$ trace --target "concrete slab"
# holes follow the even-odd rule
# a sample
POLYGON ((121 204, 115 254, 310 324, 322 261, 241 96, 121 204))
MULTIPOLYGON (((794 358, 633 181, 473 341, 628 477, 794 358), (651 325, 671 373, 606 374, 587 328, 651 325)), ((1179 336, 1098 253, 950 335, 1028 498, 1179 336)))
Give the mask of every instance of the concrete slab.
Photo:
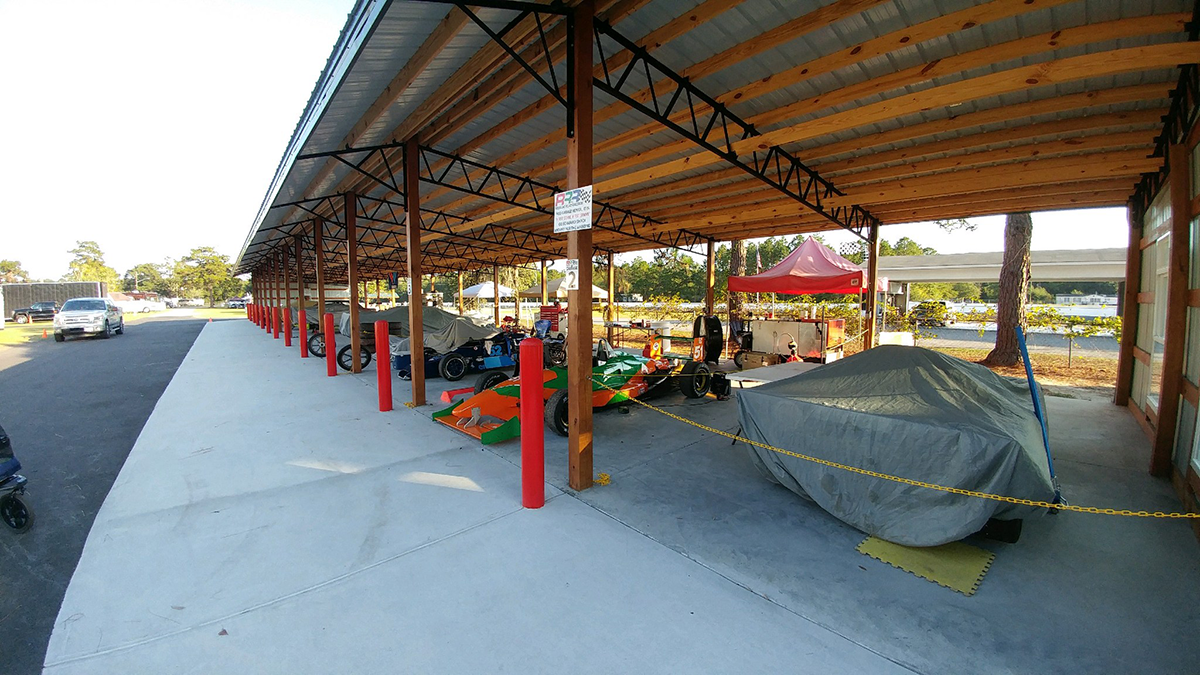
MULTIPOLYGON (((155 409, 96 520, 59 615, 46 657, 47 673, 170 672, 271 672, 488 671, 559 672, 668 671, 739 672, 791 668, 829 672, 904 672, 893 660, 808 620, 548 486, 548 506, 536 512, 519 509, 519 474, 502 452, 481 451, 475 441, 427 420, 432 408, 374 413, 373 373, 326 378, 320 361, 303 361, 245 321, 208 324, 155 409)), ((631 472, 651 459, 642 452, 612 453, 613 465, 631 472)), ((631 431, 650 422, 632 415, 613 418, 631 431)))

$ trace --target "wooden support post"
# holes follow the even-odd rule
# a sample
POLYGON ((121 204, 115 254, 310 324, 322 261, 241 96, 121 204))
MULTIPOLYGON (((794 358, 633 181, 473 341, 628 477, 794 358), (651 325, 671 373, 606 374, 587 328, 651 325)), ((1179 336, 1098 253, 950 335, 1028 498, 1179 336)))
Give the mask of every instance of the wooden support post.
MULTIPOLYGON (((592 340, 591 298, 593 245, 591 229, 568 232, 568 258, 578 261, 579 289, 568 292, 568 439, 569 486, 575 490, 585 490, 593 485, 593 448, 591 360, 592 340)), ((567 189, 573 189, 593 184, 593 36, 594 0, 583 0, 574 8, 573 43, 573 76, 575 84, 574 109, 569 111, 574 121, 574 137, 568 139, 567 189)))
POLYGON ((314 246, 317 292, 317 303, 318 321, 321 321, 325 313, 325 278, 324 269, 325 251, 323 241, 324 220, 317 218, 314 222, 314 246))
POLYGON ((548 304, 548 296, 546 270, 546 260, 541 261, 540 286, 540 290, 541 294, 540 301, 542 305, 548 304))
POLYGON ((297 282, 297 312, 304 310, 304 291, 305 287, 303 270, 302 245, 302 236, 298 234, 293 237, 294 249, 295 267, 297 282))
POLYGON ((607 257, 607 292, 608 294, 606 306, 606 339, 612 345, 614 336, 614 328, 612 324, 615 320, 614 310, 615 294, 615 278, 614 255, 610 250, 607 257))
POLYGON ((869 253, 867 280, 865 292, 867 299, 865 329, 863 345, 864 350, 871 348, 875 345, 876 331, 876 313, 879 246, 879 223, 873 223, 870 228, 868 243, 869 253))
POLYGON ((705 312, 709 317, 715 313, 715 247, 713 239, 709 239, 707 243, 706 274, 705 312))
POLYGON ((1142 257, 1141 244, 1143 224, 1140 220, 1135 222, 1132 206, 1127 208, 1129 226, 1129 239, 1124 287, 1122 322, 1122 334, 1119 353, 1117 378, 1113 402, 1120 407, 1128 407, 1131 390, 1139 307, 1137 296, 1139 291, 1142 257))
POLYGON ((493 280, 494 302, 494 325, 499 326, 501 322, 500 313, 500 299, 499 270, 498 266, 493 266, 493 280))
POLYGON ((464 314, 463 281, 463 275, 461 271, 457 273, 458 289, 457 301, 458 305, 458 312, 460 316, 464 314))
POLYGON ((359 323, 359 294, 358 287, 359 281, 357 255, 357 235, 356 228, 357 206, 357 196, 351 192, 344 195, 344 215, 349 287, 349 320, 352 372, 356 374, 361 372, 361 331, 359 323))
POLYGON ((282 293, 283 305, 281 309, 281 329, 284 334, 284 343, 285 347, 291 347, 291 341, 290 301, 291 297, 290 272, 288 257, 288 246, 281 246, 280 250, 281 270, 282 274, 281 279, 283 284, 282 293))
POLYGON ((1172 212, 1166 315, 1161 393, 1158 414, 1158 420, 1149 473, 1159 477, 1169 476, 1175 439, 1180 397, 1182 390, 1184 358, 1186 351, 1190 249, 1191 183, 1188 148, 1185 143, 1170 146, 1168 154, 1172 212))
POLYGON ((412 400, 414 406, 424 405, 426 401, 425 383, 423 333, 422 264, 421 256, 419 157, 417 140, 414 136, 406 141, 404 151, 404 179, 406 198, 406 217, 405 232, 408 263, 408 274, 410 281, 409 314, 410 335, 409 339, 412 400))

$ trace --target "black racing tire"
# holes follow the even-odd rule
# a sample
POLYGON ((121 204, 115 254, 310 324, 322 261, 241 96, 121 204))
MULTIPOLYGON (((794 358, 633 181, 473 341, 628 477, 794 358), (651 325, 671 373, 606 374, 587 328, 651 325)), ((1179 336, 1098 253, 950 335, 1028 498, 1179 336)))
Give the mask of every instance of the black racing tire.
POLYGON ((474 393, 478 394, 497 385, 505 380, 509 379, 509 375, 505 372, 501 370, 489 370, 481 374, 477 379, 474 388, 474 393))
POLYGON ((30 323, 30 319, 28 315, 22 314, 18 314, 14 316, 15 322, 19 324, 25 324, 30 323))
POLYGON ((10 494, 0 499, 0 519, 9 527, 18 533, 22 533, 30 529, 34 520, 33 510, 19 497, 14 494, 10 494))
POLYGON ((107 339, 111 337, 111 332, 110 325, 106 320, 104 324, 103 331, 98 336, 102 339, 107 339))
POLYGON ((316 332, 308 337, 308 350, 310 354, 319 358, 324 358, 326 355, 324 333, 316 332))
POLYGON ((685 397, 694 399, 704 397, 710 390, 712 378, 710 369, 707 364, 695 361, 684 364, 679 379, 679 387, 685 397))
POLYGON ((544 420, 547 427, 554 431, 557 435, 565 437, 569 435, 569 424, 568 419, 569 413, 567 397, 567 391, 564 387, 554 392, 546 402, 544 410, 544 420))
POLYGON ((741 351, 737 351, 733 357, 733 361, 736 367, 740 370, 744 369, 745 357, 745 352, 741 351))
MULTIPOLYGON (((338 364, 343 370, 352 371, 353 363, 351 360, 351 345, 346 345, 340 349, 337 355, 337 360, 338 364)), ((371 363, 371 354, 365 347, 360 345, 360 369, 365 367, 371 363)))
POLYGON ((564 367, 567 362, 567 352, 565 347, 565 343, 556 341, 554 342, 547 342, 545 348, 545 358, 547 367, 564 367))
POLYGON ((65 335, 61 333, 55 333, 54 336, 54 340, 57 342, 64 342, 65 340, 65 335))
POLYGON ((467 374, 469 367, 466 357, 461 354, 453 353, 446 354, 439 362, 438 369, 440 375, 448 381, 456 381, 460 380, 467 374))

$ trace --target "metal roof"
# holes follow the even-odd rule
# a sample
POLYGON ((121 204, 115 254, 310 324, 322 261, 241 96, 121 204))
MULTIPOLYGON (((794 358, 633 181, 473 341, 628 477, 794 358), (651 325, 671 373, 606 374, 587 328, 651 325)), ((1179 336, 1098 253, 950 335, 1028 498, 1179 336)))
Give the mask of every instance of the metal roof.
MULTIPOLYGON (((1200 48, 1185 31, 1195 5, 1184 0, 991 0, 845 0, 810 2, 771 0, 596 0, 597 15, 675 73, 764 133, 770 144, 794 155, 845 192, 830 203, 859 205, 885 224, 1009 212, 1124 204, 1144 173, 1158 171, 1163 158, 1152 156, 1181 63, 1200 63, 1200 48)), ((359 0, 352 10, 265 195, 237 263, 238 273, 252 272, 272 249, 324 220, 331 277, 338 278, 341 195, 349 193, 402 205, 400 147, 306 158, 310 155, 399 143, 414 136, 433 149, 557 187, 565 176, 565 109, 458 6, 439 2, 359 0)), ((656 221, 640 232, 690 232, 688 240, 745 238, 837 228, 837 224, 598 88, 595 95, 595 181, 597 197, 656 221)), ((465 269, 553 257, 549 217, 540 212, 442 186, 422 184, 422 207, 464 219, 452 235, 440 233, 422 244, 431 270, 465 269), (540 249, 512 247, 486 235, 495 230, 533 232, 542 237, 540 249), (470 254, 447 255, 440 246, 451 240, 469 245, 470 254)), ((541 32, 531 19, 511 25, 506 37, 547 81, 566 82, 561 19, 541 13, 541 32), (547 66, 541 44, 550 46, 554 73, 547 66)), ((404 232, 401 218, 366 219, 378 236, 359 244, 364 279, 405 268, 404 247, 384 242, 386 232, 404 232)), ((597 249, 626 251, 659 247, 663 239, 601 230, 596 236, 597 249)), ((466 6, 493 31, 501 31, 519 14, 510 8, 466 6)), ((659 78, 638 69, 628 79, 630 93, 659 78)), ((753 140, 743 141, 738 152, 750 156, 753 140)))

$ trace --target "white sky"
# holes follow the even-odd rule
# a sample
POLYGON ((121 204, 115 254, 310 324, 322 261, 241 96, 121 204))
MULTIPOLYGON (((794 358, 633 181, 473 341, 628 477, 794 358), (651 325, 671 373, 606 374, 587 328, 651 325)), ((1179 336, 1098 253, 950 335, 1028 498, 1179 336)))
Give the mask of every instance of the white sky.
MULTIPOLYGON (((18 259, 34 278, 57 278, 65 273, 76 240, 96 240, 119 274, 136 264, 180 257, 196 246, 211 246, 234 259, 238 253, 292 131, 352 5, 351 0, 219 0, 193 3, 125 0, 46 2, 0 0, 0 88, 5 103, 0 108, 0 204, 0 259, 18 259)), ((1124 247, 1128 242, 1124 208, 1035 214, 1033 249, 1124 247)), ((944 253, 1003 250, 1003 217, 981 218, 976 232, 945 233, 933 224, 885 226, 881 236, 891 242, 904 235, 944 253)), ((850 237, 833 231, 825 237, 834 246, 850 237)))

